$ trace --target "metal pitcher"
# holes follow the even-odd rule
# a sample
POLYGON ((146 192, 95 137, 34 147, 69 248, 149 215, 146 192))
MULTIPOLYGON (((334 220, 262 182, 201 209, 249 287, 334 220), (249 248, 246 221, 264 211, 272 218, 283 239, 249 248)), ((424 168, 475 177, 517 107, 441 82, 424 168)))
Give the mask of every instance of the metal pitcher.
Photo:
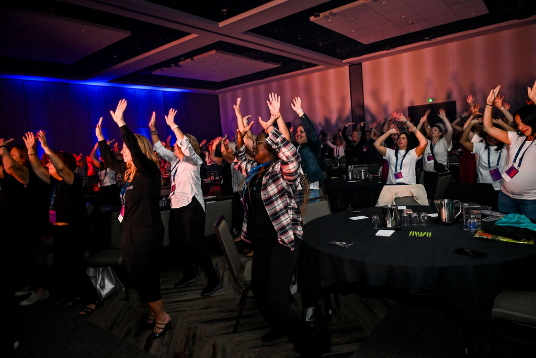
POLYGON ((399 226, 400 224, 400 216, 397 205, 389 205, 382 208, 381 221, 382 226, 388 228, 395 228, 399 226))
POLYGON ((457 217, 461 214, 462 210, 462 203, 458 200, 443 199, 433 200, 439 215, 439 219, 445 223, 450 223, 454 222, 457 217), (457 202, 459 206, 459 209, 456 213, 455 205, 457 202))

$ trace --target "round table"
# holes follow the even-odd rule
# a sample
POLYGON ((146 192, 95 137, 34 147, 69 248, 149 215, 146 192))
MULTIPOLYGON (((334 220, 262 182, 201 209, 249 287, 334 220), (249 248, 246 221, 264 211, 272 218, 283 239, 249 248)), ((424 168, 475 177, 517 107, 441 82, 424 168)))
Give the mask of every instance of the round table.
MULTIPOLYGON (((304 242, 311 250, 319 277, 320 284, 323 288, 336 283, 351 283, 358 282, 368 285, 392 285, 413 294, 434 294, 446 299, 456 305, 470 318, 476 321, 489 319, 494 298, 500 292, 505 289, 534 287, 534 274, 536 267, 536 247, 531 245, 476 239, 469 233, 464 231, 460 223, 451 225, 431 223, 427 226, 405 227, 388 237, 380 237, 375 235, 377 231, 372 228, 370 215, 381 215, 381 208, 362 208, 360 213, 339 212, 313 220, 304 226, 304 242), (461 247, 488 253, 486 258, 475 258, 454 253, 454 250, 461 247), (431 232, 431 237, 409 237, 410 231, 422 231, 431 232), (345 248, 330 244, 333 240, 351 242, 352 246, 345 248), (358 215, 368 216, 362 220, 349 219, 358 215)), ((427 206, 410 207, 416 212, 425 211, 429 213, 437 212, 434 208, 427 206)))

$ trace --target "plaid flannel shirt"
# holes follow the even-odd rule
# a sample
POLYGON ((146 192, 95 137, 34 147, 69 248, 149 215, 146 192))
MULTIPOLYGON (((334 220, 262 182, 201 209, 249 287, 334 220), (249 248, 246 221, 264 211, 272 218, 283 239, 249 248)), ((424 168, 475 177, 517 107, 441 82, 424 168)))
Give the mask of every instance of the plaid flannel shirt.
MULTIPOLYGON (((301 213, 295 201, 294 196, 300 175, 300 163, 301 159, 294 145, 284 137, 278 129, 274 128, 266 139, 266 143, 272 147, 277 153, 279 160, 271 164, 263 178, 261 190, 261 197, 274 227, 278 234, 278 240, 280 244, 287 246, 294 251, 294 238, 301 239, 303 235, 301 213)), ((234 166, 237 170, 245 175, 254 167, 258 165, 255 161, 247 158, 245 154, 245 147, 243 146, 237 150, 234 166)), ((241 236, 242 240, 249 242, 247 232, 247 214, 244 218, 241 236)))

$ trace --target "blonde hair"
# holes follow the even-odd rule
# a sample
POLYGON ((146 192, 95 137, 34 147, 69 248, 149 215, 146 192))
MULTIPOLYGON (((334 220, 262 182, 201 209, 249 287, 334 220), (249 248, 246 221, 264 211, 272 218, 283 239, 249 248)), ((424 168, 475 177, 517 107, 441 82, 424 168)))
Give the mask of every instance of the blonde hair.
POLYGON ((197 140, 193 135, 189 134, 184 134, 184 136, 188 138, 190 144, 197 155, 200 156, 201 152, 201 149, 197 140))
MULTIPOLYGON (((152 146, 147 138, 139 134, 135 134, 138 144, 143 154, 152 161, 154 162, 157 167, 160 167, 159 161, 157 157, 152 148, 152 146)), ((136 174, 136 166, 132 163, 127 163, 127 169, 124 175, 124 182, 131 182, 136 174)))

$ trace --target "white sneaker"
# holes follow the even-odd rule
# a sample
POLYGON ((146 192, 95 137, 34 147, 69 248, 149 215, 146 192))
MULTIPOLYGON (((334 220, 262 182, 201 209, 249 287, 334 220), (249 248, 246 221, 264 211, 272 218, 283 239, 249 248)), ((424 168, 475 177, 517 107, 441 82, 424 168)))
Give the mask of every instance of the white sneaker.
POLYGON ((15 291, 15 296, 19 297, 22 296, 26 295, 32 292, 32 291, 27 284, 20 290, 16 292, 15 291))
POLYGON ((32 292, 31 296, 27 298, 27 299, 20 302, 20 305, 23 306, 27 306, 37 302, 43 300, 47 299, 49 297, 49 293, 48 290, 46 290, 42 293, 32 292))

